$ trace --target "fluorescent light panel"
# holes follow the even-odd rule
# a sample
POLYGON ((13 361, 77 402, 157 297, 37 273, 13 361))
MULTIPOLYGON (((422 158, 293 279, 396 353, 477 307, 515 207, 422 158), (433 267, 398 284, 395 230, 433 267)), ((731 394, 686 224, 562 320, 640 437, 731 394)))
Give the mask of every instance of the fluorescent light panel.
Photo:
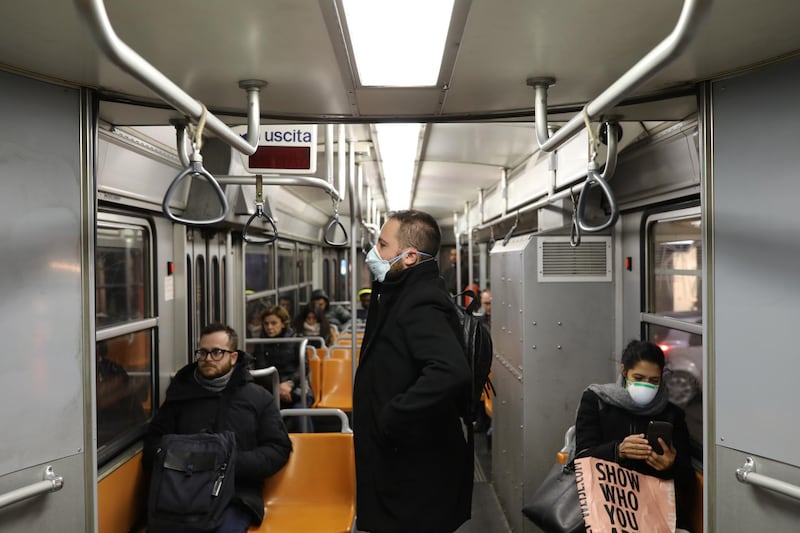
POLYGON ((362 86, 395 86, 400 87, 435 86, 438 79, 447 35, 453 8, 454 0, 342 0, 351 42, 360 80, 362 86))
POLYGON ((421 129, 421 124, 376 124, 376 128, 378 145, 382 162, 388 209, 392 211, 408 209, 411 207, 411 196, 416 158, 421 129))

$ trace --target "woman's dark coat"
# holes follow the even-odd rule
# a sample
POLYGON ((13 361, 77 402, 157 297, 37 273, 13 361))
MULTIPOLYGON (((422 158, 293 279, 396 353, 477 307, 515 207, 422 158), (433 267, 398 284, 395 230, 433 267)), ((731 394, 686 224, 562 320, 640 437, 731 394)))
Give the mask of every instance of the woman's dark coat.
POLYGON ((471 373, 464 354, 456 316, 434 261, 429 261, 387 276, 386 282, 374 284, 366 331, 354 385, 353 415, 357 481, 358 529, 366 531, 384 533, 400 532, 428 533, 451 532, 470 517, 473 473, 473 454, 466 441, 459 416, 467 402, 471 373))
POLYGON ((659 414, 651 416, 637 415, 615 406, 602 402, 594 392, 585 390, 581 399, 576 420, 576 452, 578 456, 589 456, 615 462, 626 468, 631 469, 646 475, 675 480, 678 527, 690 527, 690 509, 694 484, 688 431, 683 410, 671 403, 659 414), (644 460, 618 459, 617 454, 618 444, 628 436, 634 434, 646 434, 650 420, 670 422, 673 426, 672 444, 677 453, 675 461, 671 468, 664 471, 658 471, 649 466, 644 460))
MULTIPOLYGON (((260 344, 256 345, 254 356, 254 369, 261 369, 275 366, 278 372, 280 382, 292 381, 294 385, 292 391, 292 402, 286 404, 282 401, 282 407, 289 407, 301 401, 301 387, 302 379, 299 361, 299 343, 280 343, 278 344, 260 344)), ((284 328, 279 336, 273 338, 294 338, 294 331, 290 328, 284 328)), ((307 407, 313 403, 313 395, 307 398, 307 407)), ((308 381, 308 366, 305 367, 306 379, 308 381)), ((263 332, 261 338, 269 338, 263 332)), ((307 394, 310 394, 310 390, 307 386, 307 394)))
POLYGON ((166 398, 152 422, 145 438, 143 460, 145 471, 150 473, 156 449, 163 434, 188 434, 209 431, 233 431, 236 436, 237 451, 235 475, 235 497, 251 512, 253 524, 259 524, 265 515, 262 491, 264 480, 279 471, 287 462, 292 448, 285 426, 269 392, 252 381, 244 355, 241 351, 227 388, 221 393, 214 393, 200 386, 194 378, 196 363, 188 365, 178 372, 168 388, 166 398), (215 425, 221 394, 229 394, 224 411, 219 413, 219 424, 215 425))

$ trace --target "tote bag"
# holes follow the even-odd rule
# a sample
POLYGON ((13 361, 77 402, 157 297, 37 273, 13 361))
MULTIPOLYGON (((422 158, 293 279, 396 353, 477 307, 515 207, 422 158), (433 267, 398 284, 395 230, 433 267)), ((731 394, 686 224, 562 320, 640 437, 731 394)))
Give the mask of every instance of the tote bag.
POLYGON ((575 478, 579 502, 584 518, 586 530, 595 533, 674 533, 676 525, 675 490, 673 481, 649 476, 624 468, 613 462, 588 457, 575 460, 575 478))

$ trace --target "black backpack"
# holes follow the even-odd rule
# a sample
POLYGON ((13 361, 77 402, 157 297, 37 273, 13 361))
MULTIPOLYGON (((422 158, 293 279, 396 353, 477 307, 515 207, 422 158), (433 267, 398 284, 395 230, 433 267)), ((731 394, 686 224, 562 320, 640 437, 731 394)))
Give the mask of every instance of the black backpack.
POLYGON ((477 415, 481 402, 481 396, 484 391, 488 394, 495 394, 494 388, 489 377, 492 361, 494 357, 492 340, 490 332, 482 318, 473 314, 481 303, 472 291, 468 290, 458 294, 454 298, 454 305, 461 327, 467 361, 472 372, 472 384, 470 390, 470 395, 464 418, 470 428, 477 415), (465 308, 457 303, 460 296, 468 296, 472 298, 469 306, 465 308))
POLYGON ((232 500, 235 488, 234 469, 236 453, 236 438, 232 430, 221 433, 167 434, 162 437, 153 466, 148 503, 148 532, 153 533, 191 533, 215 531, 221 525, 223 513, 232 500))

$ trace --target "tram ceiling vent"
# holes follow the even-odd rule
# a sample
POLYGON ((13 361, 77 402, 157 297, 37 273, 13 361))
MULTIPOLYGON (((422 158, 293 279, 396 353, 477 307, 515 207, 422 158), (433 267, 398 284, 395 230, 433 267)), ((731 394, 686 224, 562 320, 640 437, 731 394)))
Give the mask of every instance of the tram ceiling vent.
POLYGON ((537 269, 539 282, 608 282, 612 281, 611 248, 611 236, 583 236, 578 247, 571 246, 569 237, 565 236, 538 237, 537 269))

